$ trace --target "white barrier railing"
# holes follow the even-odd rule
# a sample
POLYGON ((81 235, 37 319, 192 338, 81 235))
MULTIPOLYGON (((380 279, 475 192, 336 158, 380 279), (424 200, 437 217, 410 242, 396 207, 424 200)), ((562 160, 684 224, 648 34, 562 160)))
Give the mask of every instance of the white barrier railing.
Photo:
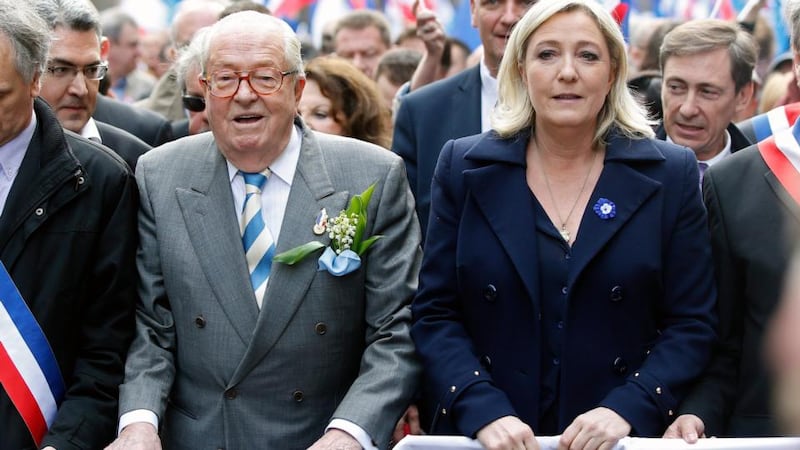
MULTIPOLYGON (((793 450, 800 449, 800 438, 719 438, 701 439, 695 444, 689 444, 680 439, 638 438, 627 437, 620 440, 613 450, 793 450)), ((481 450, 484 448, 476 441, 465 437, 445 436, 407 436, 395 446, 393 450, 481 450)), ((540 436, 536 438, 541 450, 556 450, 560 436, 540 436)))

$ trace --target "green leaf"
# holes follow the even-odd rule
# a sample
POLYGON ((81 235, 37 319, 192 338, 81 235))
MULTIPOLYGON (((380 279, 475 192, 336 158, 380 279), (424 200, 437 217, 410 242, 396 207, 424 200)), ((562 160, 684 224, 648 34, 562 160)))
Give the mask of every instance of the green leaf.
POLYGON ((312 241, 276 255, 273 259, 273 261, 289 265, 293 265, 300 261, 313 252, 321 248, 325 247, 325 245, 317 241, 312 241))
POLYGON ((383 235, 375 235, 371 237, 360 243, 359 248, 356 252, 359 256, 363 255, 371 246, 373 244, 379 239, 383 237, 383 235))

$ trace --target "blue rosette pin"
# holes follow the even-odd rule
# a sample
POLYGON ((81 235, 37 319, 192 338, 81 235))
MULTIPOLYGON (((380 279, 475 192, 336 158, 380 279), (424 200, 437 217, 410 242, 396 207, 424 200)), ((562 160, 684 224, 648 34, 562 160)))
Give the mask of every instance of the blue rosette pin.
POLYGON ((616 215, 616 206, 614 202, 608 199, 600 197, 597 201, 593 206, 593 210, 601 219, 606 220, 614 218, 616 215))

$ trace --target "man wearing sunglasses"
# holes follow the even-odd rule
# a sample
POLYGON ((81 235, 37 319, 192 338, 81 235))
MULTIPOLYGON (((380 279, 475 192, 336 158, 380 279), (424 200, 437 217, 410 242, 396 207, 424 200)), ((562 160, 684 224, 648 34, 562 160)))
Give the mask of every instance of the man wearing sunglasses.
POLYGON ((197 32, 190 45, 184 48, 180 55, 175 68, 178 78, 178 83, 182 88, 182 104, 187 113, 187 119, 173 122, 171 127, 175 138, 201 133, 210 130, 205 109, 205 101, 202 86, 200 80, 201 64, 200 60, 201 50, 199 43, 203 41, 200 35, 208 31, 206 27, 197 32))
POLYGON ((49 103, 64 128, 101 143, 115 151, 133 170, 139 156, 149 150, 150 146, 135 136, 121 129, 92 118, 96 105, 100 81, 107 73, 108 67, 105 61, 109 48, 109 41, 102 37, 98 12, 89 1, 40 0, 38 4, 40 14, 51 27, 52 37, 47 68, 41 79, 42 85, 40 96, 49 103))

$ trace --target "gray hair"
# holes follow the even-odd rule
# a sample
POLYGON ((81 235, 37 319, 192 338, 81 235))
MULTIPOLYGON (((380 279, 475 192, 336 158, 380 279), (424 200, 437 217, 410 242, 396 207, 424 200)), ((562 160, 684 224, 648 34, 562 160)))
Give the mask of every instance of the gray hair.
POLYGON ((280 32, 283 41, 284 57, 290 70, 296 71, 298 78, 304 78, 304 73, 301 52, 301 42, 288 23, 276 17, 252 11, 243 11, 225 17, 210 27, 206 37, 200 42, 200 54, 201 72, 205 77, 207 74, 207 66, 210 55, 210 48, 212 42, 229 23, 241 24, 247 22, 253 22, 262 27, 280 32))
POLYGON ((181 88, 185 88, 186 78, 188 73, 191 69, 196 68, 201 71, 201 64, 203 49, 208 47, 207 41, 209 35, 210 27, 204 27, 196 32, 190 44, 182 49, 175 66, 178 84, 181 88))
POLYGON ((124 26, 129 25, 138 29, 138 25, 134 18, 128 14, 124 12, 118 7, 114 7, 106 10, 101 14, 100 19, 105 36, 109 38, 113 42, 118 42, 124 26))
POLYGON ((50 31, 44 21, 28 3, 11 0, 0 0, 0 39, 6 38, 13 48, 14 52, 16 70, 27 84, 32 82, 36 76, 42 74, 46 67, 50 42, 50 31))
POLYGON ((102 37, 102 27, 100 21, 100 15, 94 5, 87 0, 36 0, 33 4, 38 13, 45 21, 49 26, 51 30, 61 27, 71 30, 84 32, 89 31, 94 31, 100 41, 102 37))
POLYGON ((624 135, 631 138, 653 137, 652 122, 648 120, 644 107, 637 102, 630 92, 626 84, 628 67, 624 38, 617 23, 601 3, 594 0, 550 0, 536 2, 514 27, 507 44, 505 55, 502 60, 498 72, 498 103, 491 116, 492 127, 501 137, 509 137, 535 125, 536 112, 533 107, 525 84, 520 73, 531 37, 537 29, 554 16, 563 12, 580 11, 591 17, 603 36, 609 50, 614 81, 597 118, 597 125, 593 141, 595 145, 603 142, 608 132, 614 127, 624 135))

